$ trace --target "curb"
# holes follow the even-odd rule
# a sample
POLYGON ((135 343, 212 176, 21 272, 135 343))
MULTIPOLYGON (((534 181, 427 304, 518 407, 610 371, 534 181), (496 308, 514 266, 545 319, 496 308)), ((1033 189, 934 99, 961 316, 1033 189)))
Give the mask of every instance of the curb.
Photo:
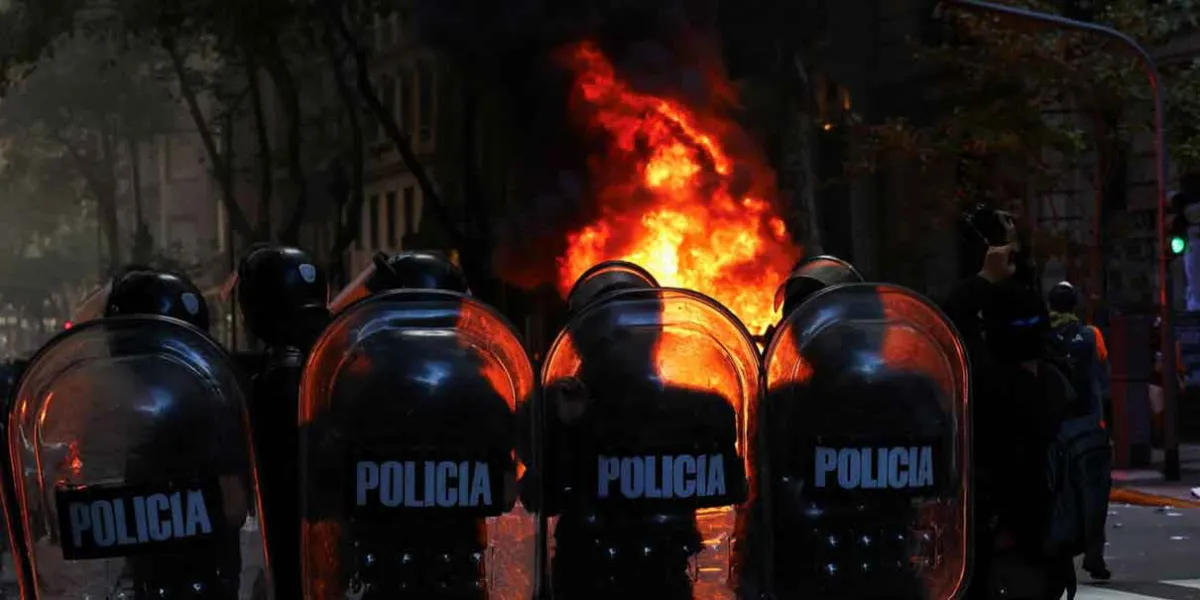
POLYGON ((1200 501, 1191 500, 1172 496, 1157 495, 1130 488, 1113 488, 1110 493, 1110 502, 1120 502, 1133 505, 1158 507, 1169 506, 1177 508, 1200 508, 1200 501))

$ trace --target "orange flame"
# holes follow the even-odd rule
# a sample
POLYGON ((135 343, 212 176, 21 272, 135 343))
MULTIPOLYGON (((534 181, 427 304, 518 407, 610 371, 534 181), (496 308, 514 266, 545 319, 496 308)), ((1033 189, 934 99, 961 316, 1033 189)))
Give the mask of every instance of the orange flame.
POLYGON ((576 74, 575 95, 588 125, 606 134, 611 140, 608 154, 592 160, 592 175, 600 185, 601 215, 596 221, 568 235, 567 253, 559 259, 559 288, 565 295, 583 271, 603 260, 623 259, 647 268, 663 286, 688 288, 709 295, 736 313, 751 330, 759 333, 776 320, 772 297, 801 253, 768 199, 775 196, 774 176, 758 157, 746 152, 733 153, 721 142, 746 135, 729 121, 693 110, 674 100, 636 92, 616 75, 612 64, 593 43, 583 43, 570 49, 567 61, 576 74))

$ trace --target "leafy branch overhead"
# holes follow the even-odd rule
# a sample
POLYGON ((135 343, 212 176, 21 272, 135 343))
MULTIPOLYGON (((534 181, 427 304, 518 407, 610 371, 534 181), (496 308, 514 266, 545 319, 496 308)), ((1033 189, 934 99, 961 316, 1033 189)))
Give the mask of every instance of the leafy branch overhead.
MULTIPOLYGON (((373 84, 369 65, 372 45, 363 37, 372 35, 371 20, 401 8, 402 0, 350 2, 343 0, 184 0, 176 3, 153 0, 10 0, 0 15, 0 60, 4 69, 0 93, 21 82, 39 69, 56 69, 56 55, 67 39, 102 41, 120 52, 148 48, 155 55, 142 65, 167 87, 194 124, 206 165, 220 192, 219 199, 242 243, 269 238, 295 243, 308 216, 310 200, 338 190, 344 196, 358 198, 362 191, 319 181, 344 179, 346 161, 361 173, 362 151, 345 150, 351 139, 327 144, 330 122, 352 125, 361 139, 361 117, 368 114, 382 126, 421 189, 424 203, 456 243, 462 240, 457 221, 440 200, 439 191, 411 147, 409 139, 373 84), (258 202, 252 208, 236 197, 235 182, 247 158, 236 154, 250 147, 257 159, 258 202), (343 113, 329 119, 329 106, 339 107, 343 113), (272 215, 278 205, 288 214, 272 215), (271 223, 283 224, 278 231, 270 231, 271 223)), ((361 202, 336 199, 339 254, 347 243, 345 233, 358 230, 350 225, 361 202)), ((122 104, 124 99, 114 94, 105 101, 122 104)), ((362 175, 354 177, 356 188, 361 188, 362 175)), ((81 96, 91 101, 98 97, 92 93, 81 96)))
MULTIPOLYGON (((1130 53, 1089 34, 1026 27, 1008 20, 948 9, 941 16, 938 43, 913 46, 917 64, 937 75, 938 83, 926 98, 936 108, 929 119, 896 118, 855 127, 856 168, 870 170, 891 159, 915 160, 924 165, 954 165, 962 177, 982 185, 989 184, 987 171, 998 163, 1017 166, 1035 189, 1048 189, 1087 152, 1101 145, 1127 142, 1132 134, 1148 131, 1153 119, 1147 80, 1130 53)), ((1200 8, 1186 0, 1151 3, 1134 0, 1116 0, 1107 4, 1095 18, 1127 33, 1149 48, 1162 47, 1180 32, 1195 26, 1200 8)), ((1187 125, 1200 118, 1200 63, 1163 66, 1166 83, 1170 151, 1180 170, 1200 167, 1200 131, 1187 125)), ((1042 11, 1056 12, 1050 2, 1026 1, 1019 4, 1042 11)))

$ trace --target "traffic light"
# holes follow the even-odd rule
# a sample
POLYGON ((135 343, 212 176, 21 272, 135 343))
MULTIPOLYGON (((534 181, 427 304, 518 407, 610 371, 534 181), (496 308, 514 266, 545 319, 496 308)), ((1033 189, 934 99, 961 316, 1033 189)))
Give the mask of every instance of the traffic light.
POLYGON ((1171 195, 1170 204, 1171 210, 1166 216, 1167 220, 1166 251, 1169 257, 1176 257, 1186 253, 1188 245, 1188 221, 1185 214, 1186 208, 1194 202, 1189 195, 1183 192, 1176 192, 1171 195))
POLYGON ((1170 255, 1177 256, 1183 254, 1187 248, 1187 223, 1185 218, 1181 215, 1173 215, 1171 219, 1168 239, 1170 255))

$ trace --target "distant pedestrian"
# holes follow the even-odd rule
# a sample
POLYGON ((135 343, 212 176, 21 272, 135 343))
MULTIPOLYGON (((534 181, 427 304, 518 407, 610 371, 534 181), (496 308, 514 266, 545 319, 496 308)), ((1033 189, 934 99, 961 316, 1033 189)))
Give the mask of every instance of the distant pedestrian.
MULTIPOLYGON (((1075 312, 1079 299, 1077 289, 1069 282, 1063 281, 1053 286, 1048 295, 1048 303, 1051 314, 1051 330, 1049 340, 1051 348, 1064 363, 1078 400, 1085 408, 1085 413, 1094 416, 1098 427, 1105 428, 1111 405, 1108 382, 1109 378, 1106 347, 1102 333, 1095 327, 1081 322, 1075 312)), ((1087 547, 1082 567, 1096 580, 1109 580, 1111 575, 1104 558, 1107 500, 1111 490, 1111 477, 1103 476, 1090 480, 1095 484, 1086 493, 1097 505, 1098 522, 1091 524, 1087 537, 1087 547), (1106 508, 1100 508, 1098 503, 1103 503, 1106 508)))

